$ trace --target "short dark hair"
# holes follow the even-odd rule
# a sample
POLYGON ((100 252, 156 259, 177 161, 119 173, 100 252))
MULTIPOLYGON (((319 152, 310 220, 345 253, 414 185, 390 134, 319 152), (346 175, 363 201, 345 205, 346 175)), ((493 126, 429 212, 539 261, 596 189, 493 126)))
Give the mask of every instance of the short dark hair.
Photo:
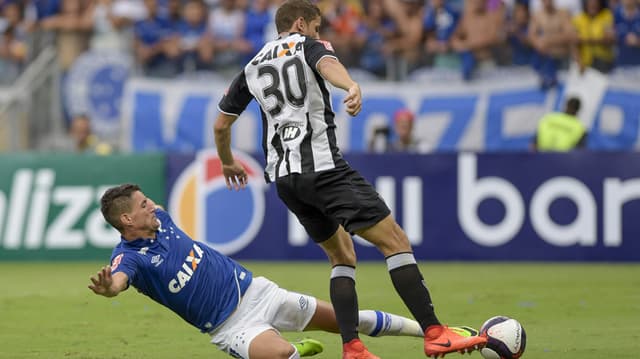
POLYGON ((288 31, 296 20, 301 17, 308 23, 321 15, 319 8, 308 0, 287 0, 277 9, 275 20, 278 33, 280 33, 288 31))
POLYGON ((570 97, 567 101, 565 107, 565 112, 569 114, 575 115, 580 111, 581 105, 581 100, 577 97, 570 97))
POLYGON ((140 187, 135 184, 131 184, 127 183, 114 187, 108 189, 101 198, 101 211, 104 218, 109 224, 121 232, 123 227, 120 221, 120 215, 123 213, 131 210, 131 194, 136 191, 140 191, 140 187))

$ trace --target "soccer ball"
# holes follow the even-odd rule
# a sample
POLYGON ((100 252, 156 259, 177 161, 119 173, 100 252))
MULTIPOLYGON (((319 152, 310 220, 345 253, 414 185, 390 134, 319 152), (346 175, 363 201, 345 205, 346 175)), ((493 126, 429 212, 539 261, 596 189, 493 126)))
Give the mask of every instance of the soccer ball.
POLYGON ((488 340, 486 345, 481 351, 481 355, 486 359, 516 359, 521 357, 525 350, 526 342, 526 336, 525 331, 521 324, 515 319, 504 316, 496 316, 487 320, 480 329, 480 335, 486 335, 488 340))

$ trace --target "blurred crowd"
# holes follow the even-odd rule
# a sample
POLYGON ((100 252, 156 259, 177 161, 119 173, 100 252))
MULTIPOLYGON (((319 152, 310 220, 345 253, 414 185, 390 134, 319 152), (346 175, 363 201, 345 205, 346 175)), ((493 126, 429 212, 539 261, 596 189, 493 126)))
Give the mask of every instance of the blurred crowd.
MULTIPOLYGON (((525 1, 479 0, 454 1, 438 0, 319 0, 318 4, 324 16, 322 37, 332 43, 341 61, 348 67, 359 68, 376 76, 399 80, 412 70, 423 67, 455 69, 460 71, 465 80, 471 80, 478 67, 514 65, 533 67, 540 75, 542 87, 551 87, 557 82, 556 71, 573 59, 583 68, 592 67, 606 73, 618 66, 640 65, 640 8, 638 0, 622 0, 609 3, 603 0, 538 0, 525 1)), ((54 34, 61 68, 65 71, 82 52, 89 50, 122 52, 134 56, 139 72, 151 77, 172 77, 184 72, 203 71, 234 72, 254 55, 264 42, 276 37, 272 19, 281 0, 0 0, 2 38, 0 42, 1 73, 5 83, 15 78, 34 47, 29 35, 39 31, 54 34)))
MULTIPOLYGON (((531 66, 540 76, 541 87, 548 88, 555 85, 557 71, 573 60, 582 68, 591 67, 606 73, 619 66, 640 65, 640 0, 397 0, 317 0, 324 18, 321 36, 332 43, 341 61, 349 68, 357 68, 382 79, 401 80, 415 69, 430 68, 460 71, 464 80, 472 80, 478 68, 499 66, 531 66)), ((184 73, 199 71, 234 72, 257 52, 264 42, 277 36, 272 20, 276 9, 283 0, 0 0, 0 82, 10 84, 41 45, 55 40, 61 69, 66 71, 79 55, 88 50, 129 53, 135 60, 138 73, 154 77, 171 77, 184 73)))

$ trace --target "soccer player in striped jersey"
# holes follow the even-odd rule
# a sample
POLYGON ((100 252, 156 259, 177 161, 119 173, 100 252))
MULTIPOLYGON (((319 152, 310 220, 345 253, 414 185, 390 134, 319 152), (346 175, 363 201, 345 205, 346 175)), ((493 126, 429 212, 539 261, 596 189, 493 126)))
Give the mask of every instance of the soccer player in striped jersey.
POLYGON ((230 146, 232 124, 254 98, 262 110, 263 128, 262 145, 266 159, 265 178, 267 182, 275 182, 280 198, 297 217, 312 239, 324 249, 331 263, 330 296, 337 318, 343 343, 343 359, 375 359, 357 336, 358 308, 355 280, 356 257, 350 233, 355 233, 375 245, 385 257, 391 279, 397 292, 418 322, 424 332, 424 351, 427 356, 442 356, 447 353, 470 351, 486 345, 486 337, 464 336, 439 322, 434 311, 431 298, 415 259, 408 239, 373 186, 347 164, 336 144, 336 130, 329 89, 330 84, 347 92, 344 102, 348 115, 355 116, 361 111, 361 89, 336 57, 330 44, 319 39, 321 14, 317 6, 307 0, 287 0, 277 10, 275 20, 279 38, 267 43, 235 78, 219 104, 219 113, 214 126, 215 140, 227 186, 237 190, 245 187, 248 176, 242 165, 234 160, 230 146))
MULTIPOLYGON (((101 200, 101 210, 106 221, 121 233, 121 241, 113 250, 110 266, 103 267, 91 280, 89 287, 95 294, 112 297, 132 286, 155 301, 171 310, 202 332, 211 335, 211 343, 232 356, 247 359, 293 359, 316 354, 322 351, 322 345, 312 339, 291 344, 279 335, 279 331, 321 330, 335 333, 339 332, 334 310, 329 303, 310 296, 285 290, 265 277, 254 277, 253 273, 232 259, 199 242, 193 240, 174 223, 169 214, 144 195, 137 185, 123 184, 106 191, 101 200)), ((372 336, 397 335, 422 337, 422 331, 418 323, 410 319, 380 311, 364 310, 359 312, 359 332, 372 336)))

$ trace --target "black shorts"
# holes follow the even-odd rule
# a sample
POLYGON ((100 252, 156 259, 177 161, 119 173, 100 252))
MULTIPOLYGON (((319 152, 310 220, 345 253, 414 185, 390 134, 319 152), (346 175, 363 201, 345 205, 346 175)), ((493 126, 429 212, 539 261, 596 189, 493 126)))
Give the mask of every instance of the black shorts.
POLYGON ((390 210, 372 185, 357 172, 347 165, 338 168, 307 174, 293 174, 276 179, 276 184, 278 195, 286 205, 297 217, 311 238, 317 243, 325 241, 331 237, 341 225, 350 233, 369 227, 379 222, 390 214, 390 210))

